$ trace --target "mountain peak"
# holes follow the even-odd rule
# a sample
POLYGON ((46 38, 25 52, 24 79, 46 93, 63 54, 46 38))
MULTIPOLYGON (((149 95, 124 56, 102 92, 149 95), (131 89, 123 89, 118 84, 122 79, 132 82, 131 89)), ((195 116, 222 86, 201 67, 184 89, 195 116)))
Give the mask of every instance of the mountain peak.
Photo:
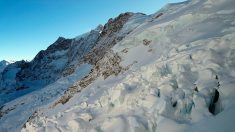
POLYGON ((0 60, 0 63, 7 63, 7 61, 6 60, 2 60, 1 62, 0 60))
POLYGON ((65 40, 67 39, 61 36, 59 36, 57 40, 56 41, 56 42, 60 42, 65 40))
POLYGON ((60 37, 50 46, 46 50, 42 51, 30 62, 17 62, 6 67, 0 75, 0 131, 73 131, 164 131, 215 131, 234 130, 233 124, 234 120, 231 115, 235 115, 235 91, 234 53, 235 31, 233 27, 235 18, 235 10, 231 12, 233 0, 225 0, 218 3, 214 2, 209 3, 205 1, 172 4, 151 15, 129 12, 123 13, 115 18, 111 18, 104 26, 100 25, 95 29, 72 39, 60 37))

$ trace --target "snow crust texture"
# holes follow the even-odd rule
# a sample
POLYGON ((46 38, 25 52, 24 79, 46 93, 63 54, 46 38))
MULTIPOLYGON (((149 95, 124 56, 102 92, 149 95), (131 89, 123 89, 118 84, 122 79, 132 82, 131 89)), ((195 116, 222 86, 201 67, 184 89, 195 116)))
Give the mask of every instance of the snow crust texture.
MULTIPOLYGON (((235 16, 235 0, 191 0, 175 4, 169 4, 154 14, 150 15, 127 13, 122 14, 114 20, 112 19, 101 29, 97 31, 98 36, 94 37, 94 43, 85 46, 90 46, 89 50, 81 51, 84 53, 74 54, 74 58, 69 57, 68 61, 71 67, 76 63, 76 67, 71 74, 61 77, 57 80, 43 88, 4 104, 0 109, 0 131, 18 131, 27 132, 35 131, 42 132, 46 131, 51 132, 71 131, 92 132, 118 132, 122 131, 139 132, 183 132, 181 131, 210 132, 234 131, 235 113, 235 16), (76 62, 76 58, 81 55, 85 55, 76 62), (17 123, 12 124, 13 120, 17 123)), ((81 48, 71 49, 63 47, 61 50, 71 50, 65 54, 77 51, 81 48)), ((53 54, 63 54, 56 50, 53 54)), ((58 58, 56 66, 61 62, 58 58)), ((83 35, 72 40, 76 41, 83 35)))

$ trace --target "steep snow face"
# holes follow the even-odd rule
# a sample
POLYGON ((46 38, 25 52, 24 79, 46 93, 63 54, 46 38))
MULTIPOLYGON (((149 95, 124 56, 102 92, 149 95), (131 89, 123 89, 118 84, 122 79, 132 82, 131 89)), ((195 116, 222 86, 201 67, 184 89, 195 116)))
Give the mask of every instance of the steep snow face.
POLYGON ((194 0, 176 4, 170 4, 155 14, 148 16, 134 16, 129 19, 128 24, 124 25, 122 31, 129 27, 134 30, 129 33, 111 49, 122 58, 121 67, 129 67, 125 72, 116 76, 110 76, 105 79, 101 76, 83 90, 76 94, 66 103, 52 107, 54 102, 44 107, 33 114, 21 131, 125 131, 148 131, 152 132, 157 131, 163 132, 184 131, 209 131, 234 130, 234 110, 235 92, 234 88, 235 84, 235 17, 234 0, 222 0, 218 1, 208 0, 194 0), (226 125, 221 124, 226 121, 226 125))

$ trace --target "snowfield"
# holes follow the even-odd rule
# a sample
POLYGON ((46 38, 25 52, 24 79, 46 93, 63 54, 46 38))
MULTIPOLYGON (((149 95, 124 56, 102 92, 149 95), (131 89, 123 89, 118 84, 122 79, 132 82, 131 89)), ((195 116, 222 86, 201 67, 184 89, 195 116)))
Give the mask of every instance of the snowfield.
POLYGON ((122 132, 126 131, 135 132, 180 132, 184 131, 207 132, 219 132, 223 131, 230 132, 235 130, 235 46, 235 0, 191 0, 185 2, 174 4, 169 4, 154 14, 150 15, 144 15, 136 14, 129 19, 120 32, 126 32, 134 29, 111 49, 121 57, 121 66, 127 69, 116 76, 113 75, 106 78, 100 76, 90 84, 76 93, 65 103, 55 104, 60 98, 65 90, 73 84, 75 84, 91 71, 93 65, 87 64, 81 64, 74 73, 67 77, 64 77, 44 88, 21 97, 8 103, 4 104, 4 108, 0 108, 0 131, 45 132, 74 132, 78 131, 85 132, 122 132))

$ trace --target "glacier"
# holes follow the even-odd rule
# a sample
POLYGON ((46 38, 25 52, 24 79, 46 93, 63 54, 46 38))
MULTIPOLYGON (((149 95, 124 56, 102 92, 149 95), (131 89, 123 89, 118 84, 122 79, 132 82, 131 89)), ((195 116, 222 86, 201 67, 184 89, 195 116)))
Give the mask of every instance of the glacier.
MULTIPOLYGON (((235 111, 235 26, 235 1, 231 0, 189 0, 184 2, 168 4, 157 12, 151 15, 147 15, 140 13, 125 13, 109 21, 103 26, 99 25, 97 29, 79 36, 72 40, 68 40, 70 45, 66 48, 52 48, 53 52, 49 50, 47 56, 56 56, 49 64, 47 58, 37 62, 45 63, 45 72, 47 67, 52 65, 53 70, 62 69, 58 71, 68 74, 56 73, 53 79, 49 80, 46 85, 9 101, 5 101, 0 109, 0 131, 20 131, 24 132, 33 131, 43 132, 80 131, 107 132, 111 131, 116 132, 124 131, 137 132, 179 132, 198 131, 207 132, 234 131, 235 111)), ((18 81, 5 76, 9 83, 18 81)), ((63 38, 59 38, 54 46, 59 42, 67 40, 63 38)), ((10 65, 4 69, 8 69, 15 65, 10 65)), ((41 74, 42 78, 47 76, 41 74)), ((28 72, 25 69, 22 73, 28 72)))

